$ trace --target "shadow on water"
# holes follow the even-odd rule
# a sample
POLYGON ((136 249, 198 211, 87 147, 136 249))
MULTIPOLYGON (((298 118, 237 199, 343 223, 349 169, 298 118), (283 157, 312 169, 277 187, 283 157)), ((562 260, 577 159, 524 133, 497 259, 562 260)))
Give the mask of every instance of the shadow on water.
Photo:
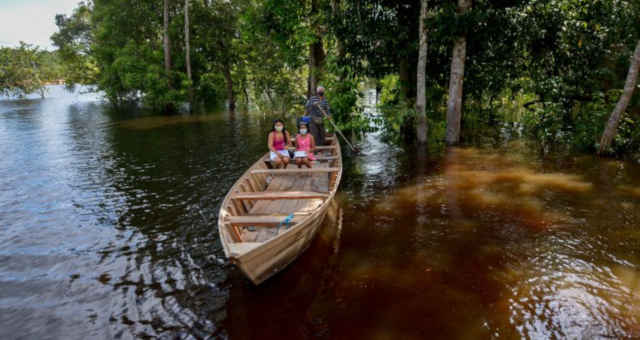
POLYGON ((96 97, 74 96, 0 102, 0 292, 0 338, 76 339, 97 338, 365 339, 590 338, 640 337, 640 166, 631 163, 570 154, 539 156, 522 142, 451 149, 434 156, 418 150, 405 150, 383 143, 375 133, 365 137, 358 158, 345 153, 343 183, 318 236, 307 251, 285 270, 256 288, 224 259, 215 224, 220 202, 235 180, 265 151, 265 136, 272 119, 256 113, 160 116, 109 111, 96 97))

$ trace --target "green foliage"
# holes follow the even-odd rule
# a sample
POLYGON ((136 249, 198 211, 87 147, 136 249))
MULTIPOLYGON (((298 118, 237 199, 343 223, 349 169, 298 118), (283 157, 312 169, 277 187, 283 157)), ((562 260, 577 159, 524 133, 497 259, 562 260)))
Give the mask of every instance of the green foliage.
POLYGON ((64 67, 64 77, 65 83, 69 86, 77 84, 95 84, 98 76, 98 67, 95 60, 91 54, 91 45, 92 41, 91 28, 91 17, 92 11, 88 4, 81 2, 70 17, 63 15, 56 15, 56 24, 59 30, 50 37, 54 46, 56 46, 64 67))
MULTIPOLYGON (((544 147, 548 149, 571 148, 575 150, 591 152, 597 150, 599 138, 603 132, 604 126, 614 105, 607 103, 605 94, 600 93, 593 101, 574 107, 570 117, 572 124, 567 125, 563 105, 554 103, 544 103, 527 112, 523 118, 525 132, 541 142, 544 147)), ((633 144, 628 139, 626 144, 633 144)))
MULTIPOLYGON (((64 78, 70 83, 96 83, 114 104, 135 100, 160 111, 188 100, 192 88, 197 101, 212 103, 238 97, 247 108, 289 116, 302 115, 311 69, 325 87, 337 123, 346 130, 367 131, 373 117, 390 140, 411 141, 414 137, 419 0, 380 1, 376 0, 335 1, 325 0, 288 1, 272 0, 191 1, 190 14, 192 81, 187 81, 183 1, 170 1, 171 72, 164 70, 162 46, 163 24, 162 0, 95 0, 80 4, 71 16, 56 16, 59 31, 52 36, 60 60, 65 61, 64 78), (363 79, 379 79, 381 116, 369 117, 356 109, 363 79)), ((427 114, 431 144, 440 145, 443 136, 450 71, 451 48, 455 39, 465 35, 467 44, 464 84, 463 142, 494 135, 504 123, 522 122, 527 134, 547 146, 570 145, 581 150, 594 150, 602 128, 623 84, 632 48, 640 37, 640 2, 632 0, 601 1, 565 0, 475 0, 472 8, 463 15, 458 14, 455 1, 434 0, 428 2, 428 56, 426 76, 427 114)), ((635 115, 627 114, 613 145, 616 152, 633 152, 639 143, 635 115)), ((635 95, 628 112, 640 112, 640 101, 635 95)), ((35 79, 34 68, 12 72, 35 79)))
POLYGON ((62 71, 60 65, 59 56, 55 53, 44 51, 40 51, 37 47, 21 42, 19 47, 15 48, 4 47, 0 48, 0 94, 6 95, 21 96, 35 92, 40 92, 44 97, 44 86, 49 82, 56 81, 62 77, 62 71))
POLYGON ((415 108, 407 103, 400 88, 400 81, 398 75, 391 74, 386 76, 380 80, 381 92, 380 96, 379 109, 381 115, 375 118, 374 122, 381 128, 384 139, 399 144, 412 140, 414 135, 413 129, 416 115, 415 108))
POLYGON ((371 118, 357 107, 357 103, 363 97, 359 88, 359 79, 349 66, 340 66, 335 56, 329 57, 327 69, 329 71, 324 84, 329 94, 328 99, 331 109, 334 122, 344 131, 364 132, 371 129, 371 118))

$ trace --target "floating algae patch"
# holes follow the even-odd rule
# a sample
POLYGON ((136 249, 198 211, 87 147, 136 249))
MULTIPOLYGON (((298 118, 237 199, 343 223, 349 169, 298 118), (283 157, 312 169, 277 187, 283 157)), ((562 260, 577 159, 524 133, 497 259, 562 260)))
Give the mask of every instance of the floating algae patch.
POLYGON ((479 209, 491 211, 518 221, 523 224, 534 229, 545 229, 554 225, 558 225, 571 222, 572 220, 569 216, 546 209, 543 202, 539 199, 533 196, 524 195, 519 197, 515 197, 509 194, 483 189, 476 189, 467 193, 467 197, 472 205, 479 209))
POLYGON ((377 215, 393 215, 397 214, 404 209, 414 209, 417 203, 425 206, 430 205, 437 204, 439 195, 442 191, 445 185, 442 178, 429 178, 423 182, 407 186, 394 191, 385 196, 380 198, 376 204, 372 207, 372 212, 377 215))
POLYGON ((175 116, 152 116, 139 118, 120 122, 120 126, 128 129, 141 130, 145 130, 181 124, 198 123, 203 123, 215 121, 222 121, 224 118, 219 115, 177 115, 175 116))
POLYGON ((640 187, 637 187, 625 185, 624 186, 620 186, 619 189, 620 190, 626 193, 636 197, 640 198, 640 187))
POLYGON ((512 160, 495 153, 486 155, 475 149, 458 149, 446 159, 445 173, 447 197, 453 198, 453 204, 468 203, 467 209, 476 216, 475 211, 480 211, 492 216, 503 216, 510 220, 515 220, 535 229, 544 229, 548 227, 575 223, 574 219, 562 212, 554 211, 548 207, 548 193, 585 193, 593 190, 593 184, 584 180, 581 176, 559 172, 542 173, 524 165, 518 160, 512 160))
POLYGON ((583 181, 580 176, 561 173, 539 173, 527 168, 520 167, 518 168, 497 169, 492 171, 480 170, 459 170, 450 172, 449 175, 455 178, 455 185, 461 188, 468 188, 476 186, 497 185, 511 183, 519 186, 519 191, 523 193, 533 193, 545 189, 569 192, 586 192, 592 189, 592 183, 583 181))

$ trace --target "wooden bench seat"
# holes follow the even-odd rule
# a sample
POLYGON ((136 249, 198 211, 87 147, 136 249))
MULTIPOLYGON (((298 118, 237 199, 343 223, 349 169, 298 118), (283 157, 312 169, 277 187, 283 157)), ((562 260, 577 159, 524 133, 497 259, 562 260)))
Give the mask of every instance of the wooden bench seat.
MULTIPOLYGON (((281 176, 274 176, 264 192, 258 193, 241 193, 244 194, 269 194, 278 195, 283 192, 309 192, 325 194, 329 192, 329 172, 325 171, 321 172, 309 172, 303 173, 295 172, 281 173, 281 176)), ((288 215, 292 213, 299 214, 309 213, 313 211, 322 204, 328 195, 324 196, 320 198, 290 199, 286 198, 267 200, 256 200, 248 215, 255 215, 262 216, 266 215, 283 216, 279 221, 281 221, 288 215)), ((254 231, 250 231, 246 229, 242 232, 242 239, 246 242, 263 242, 277 235, 278 228, 258 228, 254 231)), ((329 168, 327 163, 316 163, 312 169, 325 169, 329 168)), ((281 232, 287 228, 279 228, 281 232)))
POLYGON ((270 200, 293 199, 303 199, 324 198, 328 197, 328 193, 324 193, 308 191, 267 191, 263 192, 242 192, 236 193, 231 196, 231 199, 248 200, 270 200))

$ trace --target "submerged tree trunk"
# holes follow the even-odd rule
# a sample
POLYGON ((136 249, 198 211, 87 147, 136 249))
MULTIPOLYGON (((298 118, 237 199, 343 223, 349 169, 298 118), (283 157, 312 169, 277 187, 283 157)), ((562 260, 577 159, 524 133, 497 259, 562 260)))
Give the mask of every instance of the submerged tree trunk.
POLYGON ((427 51, 427 30, 425 26, 425 22, 427 15, 427 0, 421 0, 421 7, 419 27, 419 55, 417 69, 417 79, 416 86, 417 90, 416 99, 416 104, 417 120, 416 129, 417 139, 419 143, 423 144, 427 142, 428 128, 426 113, 426 73, 427 51))
POLYGON ((621 119, 624 112, 625 112, 633 94, 637 81, 640 65, 640 41, 639 41, 632 56, 625 84, 624 91, 609 119, 602 136, 598 153, 601 154, 606 152, 615 136, 621 119))
POLYGON ((186 70, 189 83, 189 97, 190 109, 192 112, 193 100, 193 89, 191 68, 190 51, 190 39, 189 16, 189 0, 185 0, 184 10, 185 16, 185 52, 186 70))
MULTIPOLYGON (((463 89, 464 72, 466 55, 466 36, 457 37, 454 43, 450 77, 449 92, 447 107, 447 118, 446 141, 448 145, 454 145, 459 143, 460 135, 460 131, 463 89)), ((471 6, 471 0, 458 0, 458 15, 464 14, 471 6)))
POLYGON ((410 80, 409 71, 409 65, 408 61, 406 57, 400 57, 398 68, 399 68, 399 72, 400 92, 403 100, 408 101, 411 96, 410 86, 409 84, 410 80))
POLYGON ((224 66, 223 71, 224 76, 226 85, 228 102, 228 108, 231 112, 235 111, 235 94, 233 88, 233 79, 231 73, 231 65, 227 62, 224 66))

